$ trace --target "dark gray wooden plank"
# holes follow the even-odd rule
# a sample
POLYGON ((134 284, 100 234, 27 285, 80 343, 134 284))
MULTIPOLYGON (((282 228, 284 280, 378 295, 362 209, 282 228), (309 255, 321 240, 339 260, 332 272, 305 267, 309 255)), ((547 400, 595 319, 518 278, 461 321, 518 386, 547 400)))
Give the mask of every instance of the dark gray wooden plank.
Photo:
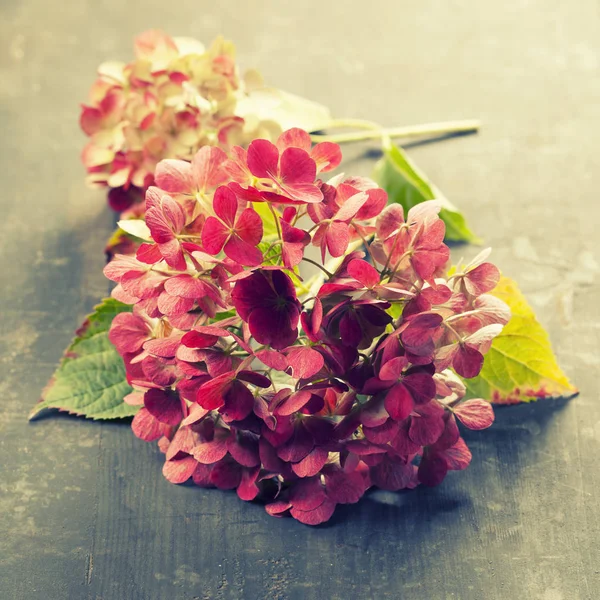
MULTIPOLYGON (((600 271, 597 137, 600 132, 600 19, 597 1, 582 0, 575 5, 554 0, 455 2, 305 2, 293 7, 273 0, 240 4, 181 2, 165 8, 164 3, 74 2, 64 9, 40 0, 5 1, 0 8, 0 78, 1 168, 2 310, 0 316, 0 598, 11 600, 307 599, 342 598, 594 600, 600 596, 598 559, 600 406, 597 381, 600 322, 597 304, 600 271), (98 424, 64 416, 28 424, 25 417, 80 319, 105 292, 102 247, 112 222, 101 193, 86 190, 78 157, 83 141, 77 126, 77 102, 84 100, 96 66, 107 58, 129 59, 132 35, 153 25, 208 40, 221 31, 236 41, 242 65, 259 67, 271 83, 329 104, 336 115, 377 119, 387 125, 475 117, 484 120, 482 134, 411 149, 411 153, 486 239, 503 271, 518 279, 551 335, 562 364, 583 392, 575 401, 502 409, 492 430, 467 435, 475 459, 468 471, 451 475, 440 488, 401 494, 371 492, 358 506, 340 508, 329 525, 315 529, 267 516, 259 505, 241 503, 234 494, 170 485, 161 476, 162 458, 154 447, 134 439, 125 423, 98 424)), ((346 148, 347 170, 368 175, 373 163, 363 157, 366 145, 346 148)))

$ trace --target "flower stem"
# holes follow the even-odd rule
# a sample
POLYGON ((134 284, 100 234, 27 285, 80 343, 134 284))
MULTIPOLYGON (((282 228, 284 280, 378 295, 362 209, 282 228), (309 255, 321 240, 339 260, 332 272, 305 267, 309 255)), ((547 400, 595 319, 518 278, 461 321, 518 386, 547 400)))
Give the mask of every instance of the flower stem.
POLYGON ((321 142, 325 141, 337 143, 355 142, 376 139, 386 136, 390 138, 408 138, 455 133, 475 132, 480 128, 480 120, 465 120, 441 122, 391 128, 384 128, 377 124, 366 121, 352 120, 334 121, 330 127, 352 127, 364 129, 366 131, 357 131, 330 135, 312 134, 311 139, 315 142, 321 142))
POLYGON ((324 267, 317 262, 310 259, 306 257, 303 257, 302 260, 306 262, 310 263, 322 270, 329 278, 333 278, 333 274, 330 272, 324 267))

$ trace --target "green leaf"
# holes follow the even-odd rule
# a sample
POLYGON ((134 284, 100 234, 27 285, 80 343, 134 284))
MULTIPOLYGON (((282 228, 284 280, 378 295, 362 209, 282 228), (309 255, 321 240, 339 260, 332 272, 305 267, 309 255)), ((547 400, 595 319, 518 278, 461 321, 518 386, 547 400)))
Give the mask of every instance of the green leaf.
POLYGON ((535 400, 543 398, 572 396, 578 393, 558 365, 552 349, 548 334, 536 318, 532 309, 514 281, 503 276, 492 294, 505 302, 511 308, 512 318, 495 340, 485 357, 483 368, 477 377, 464 380, 468 397, 484 398, 496 404, 510 404, 535 400))
POLYGON ((425 176, 400 147, 396 146, 388 139, 383 140, 383 149, 384 155, 376 164, 373 176, 378 183, 387 192, 391 202, 398 203, 404 207, 405 211, 422 202, 434 199, 442 201, 443 205, 440 216, 446 225, 446 240, 456 242, 480 243, 481 241, 469 228, 463 215, 447 200, 439 189, 431 182, 425 176))
POLYGON ((108 331, 115 316, 122 312, 132 311, 132 307, 110 298, 103 300, 87 318, 77 332, 75 338, 66 351, 56 371, 42 394, 42 398, 29 414, 31 420, 45 409, 53 408, 94 419, 109 419, 133 416, 139 408, 123 403, 123 398, 133 390, 126 381, 125 371, 122 359, 108 338, 108 331))

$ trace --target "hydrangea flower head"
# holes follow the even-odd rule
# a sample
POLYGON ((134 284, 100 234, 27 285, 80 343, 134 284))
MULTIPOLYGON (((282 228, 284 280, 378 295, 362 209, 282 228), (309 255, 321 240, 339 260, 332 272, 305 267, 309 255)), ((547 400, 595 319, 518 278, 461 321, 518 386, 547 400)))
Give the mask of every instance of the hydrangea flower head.
MULTIPOLYGON (((472 457, 461 435, 461 427, 482 430, 493 423, 492 405, 480 399, 466 399, 466 388, 456 374, 469 378, 479 373, 485 353, 510 316, 506 305, 488 294, 499 278, 498 270, 482 256, 449 276, 444 273, 448 256, 438 202, 430 201, 405 212, 399 205, 386 206, 386 193, 369 180, 338 175, 324 182, 320 176, 339 164, 341 155, 334 144, 312 146, 306 131, 287 130, 274 142, 256 139, 246 150, 238 145, 228 150, 202 148, 189 160, 166 160, 157 165, 154 185, 146 192, 148 239, 133 256, 117 255, 104 271, 117 284, 112 295, 134 307, 114 320, 109 337, 124 359, 128 378, 135 391, 126 401, 141 405, 132 429, 141 440, 157 440, 165 456, 164 476, 171 482, 236 490, 241 500, 263 499, 271 516, 289 516, 312 526, 328 520, 338 504, 357 502, 372 485, 391 491, 440 484, 449 471, 466 469, 472 457), (317 274, 307 278, 304 263, 320 268, 317 274)), ((142 48, 152 72, 177 52, 170 43, 152 38, 142 48)), ((223 77, 232 73, 223 59, 223 77)), ((143 80, 148 71, 140 69, 136 76, 143 80)))

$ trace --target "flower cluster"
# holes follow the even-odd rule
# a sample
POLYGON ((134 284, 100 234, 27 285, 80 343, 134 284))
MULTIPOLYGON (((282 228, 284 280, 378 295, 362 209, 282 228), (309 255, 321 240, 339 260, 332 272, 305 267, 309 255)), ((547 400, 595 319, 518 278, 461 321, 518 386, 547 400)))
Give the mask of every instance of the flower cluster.
POLYGON ((338 175, 324 183, 319 175, 340 165, 340 147, 329 142, 312 146, 308 133, 296 128, 283 133, 275 144, 263 139, 254 140, 246 150, 236 146, 228 153, 216 147, 202 147, 190 162, 166 159, 157 165, 155 183, 146 193, 146 221, 150 236, 134 256, 117 255, 104 272, 115 283, 114 297, 133 306, 133 311, 116 316, 109 337, 123 357, 133 392, 125 400, 140 407, 131 427, 141 440, 156 440, 166 456, 163 472, 168 481, 236 490, 242 500, 264 499, 269 515, 289 515, 308 525, 329 520, 337 504, 356 503, 371 485, 391 491, 441 483, 448 471, 464 469, 472 458, 456 424, 480 430, 493 423, 493 411, 488 401, 465 398, 465 387, 457 375, 468 378, 479 373, 485 353, 510 316, 506 305, 488 293, 498 283, 498 269, 486 261, 486 252, 448 276, 444 271, 450 254, 443 242, 445 230, 436 201, 419 204, 406 214, 399 205, 386 206, 387 194, 368 179, 338 175))
POLYGON ((139 35, 135 41, 135 60, 128 64, 112 62, 101 65, 97 78, 90 91, 88 103, 82 106, 80 124, 83 131, 91 139, 82 152, 82 160, 88 172, 88 183, 118 189, 117 193, 109 197, 109 201, 116 210, 127 208, 135 199, 135 188, 145 189, 152 183, 156 164, 164 158, 190 159, 200 147, 206 145, 227 147, 233 143, 241 143, 278 129, 270 122, 246 123, 235 111, 238 99, 244 94, 244 82, 239 76, 234 59, 234 48, 231 42, 218 37, 206 51, 199 42, 185 38, 171 38, 160 31, 152 30, 139 35))

